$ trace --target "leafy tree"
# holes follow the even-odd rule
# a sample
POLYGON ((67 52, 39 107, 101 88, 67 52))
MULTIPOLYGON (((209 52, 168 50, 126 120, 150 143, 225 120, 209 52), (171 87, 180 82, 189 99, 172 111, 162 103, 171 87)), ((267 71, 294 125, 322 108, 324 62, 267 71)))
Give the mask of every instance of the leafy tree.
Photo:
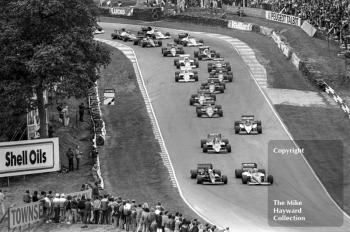
POLYGON ((41 137, 47 137, 46 115, 43 94, 45 90, 55 90, 68 97, 81 97, 86 96, 86 92, 99 77, 100 68, 110 64, 110 52, 100 43, 93 40, 93 32, 96 25, 95 5, 92 0, 2 0, 0 6, 0 104, 5 112, 2 117, 7 118, 15 113, 19 114, 31 109, 38 108, 40 119, 40 131, 41 137), (32 99, 34 93, 38 99, 32 99))

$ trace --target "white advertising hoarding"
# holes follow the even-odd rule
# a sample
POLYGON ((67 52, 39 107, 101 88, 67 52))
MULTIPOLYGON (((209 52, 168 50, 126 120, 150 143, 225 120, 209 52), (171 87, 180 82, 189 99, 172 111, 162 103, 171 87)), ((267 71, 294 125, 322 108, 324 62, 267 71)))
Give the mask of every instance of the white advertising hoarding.
POLYGON ((24 204, 19 206, 11 207, 7 210, 9 210, 9 214, 8 225, 9 229, 13 229, 14 228, 31 224, 38 222, 42 218, 43 214, 41 203, 39 202, 40 201, 31 203, 27 204, 24 204))
POLYGON ((48 138, 46 139, 39 139, 23 141, 7 142, 0 143, 0 177, 23 175, 38 173, 58 171, 60 170, 59 149, 59 142, 58 138, 48 138))
POLYGON ((300 28, 301 24, 301 18, 294 16, 290 15, 282 14, 275 12, 270 11, 266 11, 266 19, 273 21, 277 21, 278 22, 287 24, 292 25, 299 26, 300 28))

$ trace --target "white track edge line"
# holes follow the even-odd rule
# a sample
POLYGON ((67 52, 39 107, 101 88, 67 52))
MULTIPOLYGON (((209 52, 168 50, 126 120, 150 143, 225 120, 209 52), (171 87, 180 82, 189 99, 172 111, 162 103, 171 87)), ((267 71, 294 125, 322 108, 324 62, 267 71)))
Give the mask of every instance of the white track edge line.
MULTIPOLYGON (((151 113, 152 114, 149 114, 150 118, 154 118, 155 119, 156 129, 158 130, 161 142, 158 139, 158 142, 161 148, 163 146, 166 152, 165 153, 169 161, 168 167, 166 168, 170 169, 173 174, 174 179, 177 188, 181 197, 188 207, 204 220, 213 225, 215 225, 214 223, 195 209, 187 200, 184 196, 181 189, 176 176, 174 168, 164 141, 158 122, 157 118, 154 112, 152 104, 147 91, 138 61, 138 60, 134 51, 130 46, 129 48, 133 51, 135 59, 135 63, 137 66, 138 70, 134 70, 134 71, 139 73, 139 77, 136 75, 137 78, 140 78, 142 85, 143 88, 145 92, 146 96, 147 99, 144 99, 146 104, 148 103, 150 107, 151 113)), ((107 44, 109 44, 104 41, 108 41, 109 40, 99 39, 98 40, 107 44)), ((217 225, 216 225, 219 229, 223 229, 224 227, 217 225)), ((119 47, 111 45, 114 47, 118 49, 118 48, 119 47)), ((139 85, 140 89, 141 91, 141 85, 140 87, 139 85)))

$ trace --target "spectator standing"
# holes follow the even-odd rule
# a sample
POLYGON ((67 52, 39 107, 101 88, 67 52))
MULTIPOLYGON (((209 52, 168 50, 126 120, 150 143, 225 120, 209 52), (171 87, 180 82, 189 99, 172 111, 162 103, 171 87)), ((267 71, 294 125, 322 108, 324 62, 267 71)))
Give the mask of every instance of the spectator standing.
POLYGON ((54 198, 53 199, 53 203, 54 217, 54 221, 55 223, 59 223, 60 217, 60 194, 58 193, 56 193, 54 198))
POLYGON ((84 116, 85 108, 84 103, 81 103, 79 106, 79 120, 82 122, 84 122, 84 116))
POLYGON ((54 131, 52 126, 51 124, 48 128, 48 134, 49 138, 52 138, 53 136, 54 131))
POLYGON ((181 227, 182 221, 182 216, 180 213, 178 217, 176 221, 175 219, 175 228, 174 232, 179 232, 181 227))
POLYGON ((26 191, 23 197, 23 202, 26 203, 31 203, 32 199, 31 195, 30 194, 29 190, 26 190, 26 191))
POLYGON ((0 188, 0 205, 2 216, 2 218, 5 214, 5 206, 4 204, 5 196, 2 190, 0 188))
POLYGON ((78 200, 78 212, 81 223, 85 222, 84 221, 85 213, 85 205, 86 199, 84 194, 80 200, 78 200))
POLYGON ((47 192, 42 192, 42 196, 43 194, 44 196, 42 200, 43 204, 43 212, 45 219, 48 224, 50 217, 51 202, 47 194, 45 193, 47 192))
POLYGON ((156 216, 157 230, 155 231, 159 232, 162 232, 162 218, 163 212, 159 211, 158 215, 156 212, 156 216))
POLYGON ((169 219, 169 226, 170 232, 174 232, 175 228, 175 215, 173 214, 169 215, 171 216, 169 219))
POLYGON ((125 221, 124 211, 124 207, 126 203, 125 200, 122 200, 122 204, 120 204, 119 209, 119 216, 120 214, 119 221, 119 229, 122 230, 124 229, 125 221))
POLYGON ((171 219, 172 215, 170 214, 168 214, 168 216, 164 224, 164 231, 167 232, 171 232, 170 228, 171 226, 171 219))
POLYGON ((197 221, 195 218, 194 221, 192 223, 192 227, 191 232, 199 232, 198 225, 197 226, 197 221))
POLYGON ((74 224, 78 222, 78 205, 77 196, 73 196, 71 203, 72 217, 72 223, 74 224))
POLYGON ((142 230, 142 232, 149 232, 150 222, 148 220, 149 217, 148 216, 150 212, 148 207, 146 208, 144 208, 143 215, 142 213, 141 220, 143 225, 142 230))
POLYGON ((90 218, 91 220, 92 214, 92 203, 90 198, 89 197, 85 203, 84 221, 84 224, 88 224, 91 222, 90 218))
POLYGON ((59 200, 60 214, 60 222, 65 222, 66 218, 66 201, 67 201, 66 197, 64 193, 63 192, 60 196, 59 200))
POLYGON ((103 198, 101 200, 101 224, 107 224, 107 217, 108 203, 109 203, 106 193, 103 198))
POLYGON ((32 198, 32 202, 36 202, 39 201, 38 191, 34 191, 32 198))
POLYGON ((142 213, 143 211, 142 206, 143 205, 139 204, 138 205, 136 208, 136 215, 137 227, 136 231, 138 232, 142 230, 141 223, 141 219, 142 213))
POLYGON ((101 206, 101 197, 97 197, 93 202, 93 211, 94 217, 93 215, 94 219, 94 224, 98 224, 99 223, 99 219, 101 206))
POLYGON ((72 224, 72 197, 69 195, 68 195, 66 200, 65 203, 66 219, 67 224, 72 224))
POLYGON ((115 202, 113 197, 110 196, 108 199, 107 214, 107 224, 111 224, 113 219, 112 220, 112 215, 114 204, 117 202, 115 202))
POLYGON ((168 212, 169 211, 165 211, 163 215, 162 216, 162 230, 165 231, 165 224, 167 223, 168 219, 168 214, 167 216, 168 212))
POLYGON ((181 232, 189 232, 188 227, 188 223, 186 219, 183 219, 181 224, 180 231, 181 232))
POLYGON ((73 161, 74 157, 74 154, 71 148, 69 148, 66 154, 67 157, 69 162, 69 171, 74 171, 73 161))
POLYGON ((76 164, 76 169, 79 170, 79 167, 80 161, 82 157, 82 153, 79 148, 79 145, 76 145, 75 152, 74 156, 75 154, 76 164))

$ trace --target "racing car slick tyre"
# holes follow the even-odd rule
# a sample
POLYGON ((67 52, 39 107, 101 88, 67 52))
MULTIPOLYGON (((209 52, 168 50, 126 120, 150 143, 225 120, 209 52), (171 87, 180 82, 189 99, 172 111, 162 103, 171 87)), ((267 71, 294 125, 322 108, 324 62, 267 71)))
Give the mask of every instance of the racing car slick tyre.
POLYGON ((175 82, 178 82, 179 80, 179 76, 175 76, 175 82))
POLYGON ((203 39, 199 39, 199 43, 204 43, 203 39))
POLYGON ((190 175, 191 179, 195 179, 197 177, 197 173, 196 170, 190 170, 190 175))
POLYGON ((229 140, 227 139, 224 139, 222 140, 226 145, 229 144, 229 140))
POLYGON ((203 148, 203 145, 206 144, 206 140, 205 139, 201 139, 201 148, 203 148))
POLYGON ((181 54, 185 54, 185 52, 182 48, 179 53, 181 54))
POLYGON ((242 177, 242 184, 247 184, 248 182, 248 176, 244 175, 242 177))
POLYGON ((203 182, 203 180, 201 176, 197 176, 197 184, 202 184, 203 182))
POLYGON ((183 42, 183 46, 186 47, 187 47, 187 42, 183 42))
POLYGON ((166 31, 165 36, 170 36, 170 34, 171 33, 167 32, 166 31))
POLYGON ((195 81, 198 81, 198 75, 195 74, 194 77, 195 81))
POLYGON ((229 64, 227 67, 228 72, 229 71, 231 71, 231 66, 229 64))
POLYGON ((242 170, 240 169, 235 169, 235 177, 238 178, 242 178, 242 170))
POLYGON ((179 44, 179 39, 175 38, 174 41, 176 44, 179 44))
POLYGON ((260 125, 258 125, 257 128, 258 133, 261 134, 262 134, 262 126, 260 125))
POLYGON ((223 111, 221 109, 218 111, 218 115, 221 117, 223 117, 223 111))
POLYGON ((194 51, 194 57, 197 58, 198 58, 198 51, 194 51))
POLYGON ((235 134, 238 134, 240 130, 240 127, 239 126, 235 126, 234 128, 235 130, 235 134))
POLYGON ((222 93, 224 93, 224 88, 221 88, 220 91, 222 93))
POLYGON ((217 95, 213 94, 210 96, 212 97, 215 102, 216 100, 216 96, 217 95))
POLYGON ((231 153, 231 145, 229 144, 227 144, 226 147, 228 153, 231 153))
POLYGON ((141 45, 142 47, 146 47, 146 43, 142 42, 141 45))
POLYGON ((222 108, 222 106, 220 105, 216 105, 216 108, 221 110, 222 108))
POLYGON ((264 174, 266 174, 265 170, 263 169, 258 169, 258 172, 260 172, 264 174))
POLYGON ((222 83, 223 88, 226 89, 226 87, 225 83, 222 83))
POLYGON ((268 183, 273 184, 274 180, 273 181, 273 176, 272 175, 268 175, 267 178, 267 182, 270 182, 268 183))
POLYGON ((201 117, 202 114, 199 112, 197 112, 197 117, 201 117))
POLYGON ((220 58, 220 53, 216 53, 215 56, 216 58, 220 58))
POLYGON ((177 66, 177 64, 179 61, 179 59, 174 59, 174 65, 177 66))
POLYGON ((197 59, 196 61, 195 59, 194 64, 196 67, 197 69, 199 67, 199 63, 197 59))
POLYGON ((202 60, 202 56, 200 55, 198 55, 198 60, 202 60))
POLYGON ((228 81, 231 82, 233 82, 233 76, 231 75, 228 76, 228 81))
POLYGON ((206 153, 207 153, 208 149, 207 150, 207 145, 205 144, 203 144, 203 152, 206 153))
POLYGON ((129 41, 128 40, 128 38, 124 37, 123 40, 125 42, 129 41))
POLYGON ((227 184, 228 180, 227 176, 226 175, 222 175, 222 179, 224 184, 227 184))
POLYGON ((162 46, 162 41, 158 41, 158 45, 161 46, 162 46))
POLYGON ((194 99, 192 98, 190 98, 189 103, 191 105, 195 104, 194 103, 194 99))
POLYGON ((138 40, 134 40, 133 45, 138 45, 138 40))

